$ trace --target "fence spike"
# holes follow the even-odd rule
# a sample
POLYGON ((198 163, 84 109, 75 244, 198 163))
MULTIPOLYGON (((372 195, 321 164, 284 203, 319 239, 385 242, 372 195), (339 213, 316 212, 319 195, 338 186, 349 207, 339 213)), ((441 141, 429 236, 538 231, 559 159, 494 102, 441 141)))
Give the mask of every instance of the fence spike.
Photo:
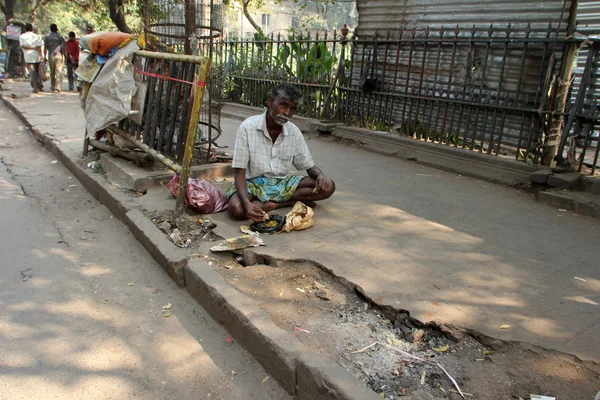
POLYGON ((532 23, 528 22, 526 27, 525 28, 524 32, 525 31, 526 36, 527 38, 532 31, 531 24, 532 23))
POLYGON ((442 24, 439 31, 440 37, 441 38, 443 38, 445 32, 444 27, 442 24))
POLYGON ((454 32, 455 38, 458 37, 459 33, 459 26, 458 23, 455 27, 454 32))

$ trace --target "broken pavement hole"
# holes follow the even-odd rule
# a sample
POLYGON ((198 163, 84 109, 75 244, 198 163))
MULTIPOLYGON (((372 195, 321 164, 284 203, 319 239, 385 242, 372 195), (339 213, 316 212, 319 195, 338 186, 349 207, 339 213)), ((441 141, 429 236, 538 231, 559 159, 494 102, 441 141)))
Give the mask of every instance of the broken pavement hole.
POLYGON ((309 349, 329 357, 386 399, 395 399, 401 396, 426 392, 436 399, 459 399, 452 382, 435 363, 439 362, 458 383, 462 391, 471 395, 468 399, 489 399, 528 398, 530 393, 540 393, 565 398, 592 398, 598 390, 595 386, 600 369, 598 364, 580 361, 576 357, 522 343, 497 340, 473 331, 436 323, 424 323, 411 317, 408 311, 381 305, 366 297, 360 288, 345 279, 335 276, 326 267, 309 260, 282 260, 246 249, 239 252, 249 264, 245 269, 231 259, 208 257, 209 264, 236 289, 254 300, 259 307, 268 313, 276 325, 295 336, 309 349), (327 301, 317 295, 322 286, 328 290, 327 301), (423 362, 402 354, 402 351, 427 361, 423 362))
POLYGON ((185 215, 178 225, 169 219, 171 211, 163 215, 155 212, 149 217, 160 227, 161 222, 168 221, 170 230, 180 225, 182 236, 195 234, 186 251, 189 257, 202 257, 235 288, 254 300, 261 309, 268 313, 276 325, 297 337, 308 348, 332 359, 386 399, 426 392, 434 399, 460 399, 449 379, 434 362, 440 362, 456 380, 469 399, 491 399, 528 398, 530 393, 550 395, 562 398, 593 398, 598 390, 595 384, 600 374, 600 365, 589 361, 584 362, 571 355, 541 348, 524 343, 499 340, 475 331, 435 322, 424 323, 410 316, 408 311, 381 304, 375 299, 368 298, 362 289, 344 278, 337 276, 325 266, 307 259, 285 260, 258 253, 252 249, 246 249, 227 254, 206 254, 206 249, 201 246, 203 242, 223 239, 211 231, 197 236, 198 224, 193 217, 185 215), (328 300, 317 297, 315 281, 329 289, 328 300), (243 257, 246 268, 235 262, 233 257, 243 257), (402 354, 398 350, 426 360, 422 362, 402 354))

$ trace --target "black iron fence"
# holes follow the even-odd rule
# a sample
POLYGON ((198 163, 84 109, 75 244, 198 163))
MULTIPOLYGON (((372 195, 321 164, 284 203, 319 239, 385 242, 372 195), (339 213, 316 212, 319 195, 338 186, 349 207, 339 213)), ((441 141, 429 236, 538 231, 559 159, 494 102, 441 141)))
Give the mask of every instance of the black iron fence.
POLYGON ((600 97, 600 87, 598 83, 600 63, 600 44, 586 41, 580 50, 577 62, 571 94, 567 106, 567 116, 562 131, 560 144, 558 149, 557 166, 575 166, 579 172, 595 174, 600 151, 599 140, 599 133, 600 115, 598 101, 600 97))
POLYGON ((509 24, 501 27, 491 26, 486 30, 451 28, 413 30, 382 34, 366 38, 354 37, 350 40, 336 34, 316 36, 275 35, 259 40, 226 40, 220 65, 223 70, 225 88, 233 101, 254 106, 265 106, 271 88, 282 80, 294 83, 303 90, 305 101, 299 109, 299 114, 320 119, 338 119, 348 124, 489 154, 510 156, 521 161, 537 164, 554 156, 558 146, 556 122, 566 117, 565 134, 572 139, 558 150, 587 153, 577 159, 590 161, 590 146, 597 152, 596 107, 597 91, 592 88, 596 73, 598 51, 590 52, 588 78, 579 78, 573 91, 567 91, 569 83, 563 84, 568 64, 577 61, 575 50, 584 40, 566 37, 560 26, 548 25, 545 32, 533 31, 529 25, 514 27, 509 24))
POLYGON ((274 34, 257 40, 229 38, 223 47, 223 57, 222 64, 224 79, 223 85, 227 97, 243 104, 254 106, 265 106, 272 88, 282 81, 294 83, 300 88, 303 94, 303 102, 299 105, 298 112, 303 115, 316 118, 329 118, 337 112, 337 101, 340 96, 336 83, 350 66, 350 58, 345 49, 347 41, 336 33, 317 33, 303 35, 289 34, 274 34))
POLYGON ((486 31, 453 29, 449 31, 443 28, 433 31, 428 28, 364 39, 358 38, 353 39, 353 57, 351 86, 345 88, 344 121, 370 128, 492 154, 513 153, 517 159, 537 162, 544 143, 544 129, 549 118, 554 112, 550 101, 553 79, 558 76, 562 68, 563 55, 572 41, 554 38, 554 30, 550 25, 544 37, 532 37, 530 27, 517 32, 509 25, 500 29, 491 27, 486 31))

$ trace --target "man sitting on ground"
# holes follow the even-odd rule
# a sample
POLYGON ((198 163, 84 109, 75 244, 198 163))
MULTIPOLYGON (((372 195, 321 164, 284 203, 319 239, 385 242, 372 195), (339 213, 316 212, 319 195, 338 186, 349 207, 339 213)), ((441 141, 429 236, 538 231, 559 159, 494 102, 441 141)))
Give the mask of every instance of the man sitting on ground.
POLYGON ((335 183, 326 177, 314 163, 301 131, 289 120, 294 114, 301 95, 300 91, 290 84, 282 83, 273 90, 266 113, 248 118, 241 125, 237 133, 232 166, 235 171, 235 182, 226 194, 229 201, 228 211, 232 217, 238 219, 251 219, 255 221, 264 221, 266 213, 278 208, 291 206, 298 200, 309 206, 315 207, 314 201, 327 199, 335 192, 335 183), (299 170, 306 170, 308 177, 292 173, 292 166, 299 170))

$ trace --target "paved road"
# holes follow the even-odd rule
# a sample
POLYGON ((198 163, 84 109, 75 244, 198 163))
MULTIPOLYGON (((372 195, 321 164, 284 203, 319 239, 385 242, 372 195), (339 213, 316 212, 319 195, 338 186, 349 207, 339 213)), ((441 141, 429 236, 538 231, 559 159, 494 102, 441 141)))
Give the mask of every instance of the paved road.
POLYGON ((121 223, 113 218, 107 209, 94 200, 68 172, 24 130, 21 123, 0 101, 0 158, 0 303, 0 400, 41 398, 78 399, 284 399, 289 398, 273 379, 260 383, 267 374, 253 358, 236 344, 227 342, 228 333, 214 322, 187 294, 176 286, 121 223), (163 316, 162 307, 170 303, 169 317, 163 316))

